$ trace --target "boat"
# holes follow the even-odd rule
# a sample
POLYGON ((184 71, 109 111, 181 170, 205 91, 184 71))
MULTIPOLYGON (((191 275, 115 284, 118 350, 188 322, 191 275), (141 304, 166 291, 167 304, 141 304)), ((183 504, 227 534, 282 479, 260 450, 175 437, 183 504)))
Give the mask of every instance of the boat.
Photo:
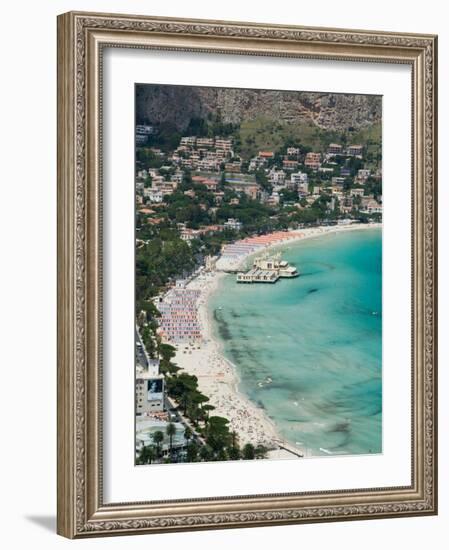
POLYGON ((325 453, 329 455, 330 455, 334 454, 330 451, 324 448, 320 447, 319 449, 320 451, 325 453))

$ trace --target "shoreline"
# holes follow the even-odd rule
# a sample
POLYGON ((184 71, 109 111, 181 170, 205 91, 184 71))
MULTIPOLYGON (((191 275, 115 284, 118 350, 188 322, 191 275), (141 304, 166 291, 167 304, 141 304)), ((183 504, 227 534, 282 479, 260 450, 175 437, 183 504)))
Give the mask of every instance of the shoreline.
MULTIPOLYGON (((230 272, 243 269, 247 260, 251 258, 274 248, 280 247, 325 235, 358 230, 364 230, 382 228, 382 223, 372 222, 364 224, 354 224, 335 226, 322 226, 286 231, 285 232, 285 239, 272 242, 255 250, 251 250, 235 259, 220 258, 217 262, 217 271, 230 272)), ((238 242, 250 243, 256 237, 250 237, 238 242)))
MULTIPOLYGON (((214 336, 212 314, 208 307, 208 300, 216 290, 220 281, 225 275, 227 270, 218 269, 214 271, 200 273, 187 283, 186 288, 200 291, 198 302, 198 318, 203 338, 202 345, 178 344, 174 361, 182 369, 198 378, 199 390, 210 398, 208 403, 216 407, 212 414, 225 417, 229 420, 230 429, 237 432, 240 445, 251 443, 255 446, 261 444, 269 448, 268 458, 291 459, 296 454, 304 457, 312 455, 311 450, 296 445, 282 438, 275 424, 268 416, 265 410, 252 401, 239 390, 240 380, 237 367, 223 355, 223 344, 214 336)), ((346 226, 324 226, 291 231, 285 240, 272 243, 246 254, 242 254, 237 263, 233 262, 233 269, 242 269, 249 259, 274 248, 280 247, 325 235, 349 231, 381 228, 382 224, 373 223, 369 224, 353 224, 346 226)))
POLYGON ((214 336, 212 328, 212 321, 208 308, 208 300, 211 294, 216 290, 220 280, 226 274, 218 272, 213 272, 206 274, 200 274, 187 284, 185 288, 200 290, 201 294, 198 300, 198 316, 203 336, 203 341, 201 345, 179 344, 174 361, 180 368, 197 377, 199 390, 209 397, 209 403, 216 408, 211 414, 228 418, 231 431, 236 431, 241 446, 249 442, 255 446, 261 444, 271 448, 275 447, 281 439, 272 420, 268 418, 264 410, 253 402, 239 390, 240 379, 235 365, 226 359, 222 353, 221 344, 214 336))

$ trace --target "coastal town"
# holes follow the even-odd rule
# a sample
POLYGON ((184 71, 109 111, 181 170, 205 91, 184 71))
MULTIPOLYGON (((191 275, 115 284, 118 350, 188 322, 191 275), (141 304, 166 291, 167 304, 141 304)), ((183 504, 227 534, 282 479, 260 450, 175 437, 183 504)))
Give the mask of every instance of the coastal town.
MULTIPOLYGON (((301 266, 289 266, 279 255, 276 247, 322 234, 378 225, 382 219, 382 181, 380 147, 374 138, 361 142, 349 140, 346 132, 337 143, 334 133, 324 134, 317 148, 288 138, 280 145, 255 151, 250 141, 243 142, 238 125, 200 119, 191 122, 185 134, 165 131, 163 124, 137 120, 136 132, 136 464, 298 457, 306 456, 308 452, 280 438, 273 423, 263 410, 239 392, 237 375, 232 365, 224 359, 213 336, 207 305, 208 298, 226 273, 233 273, 237 283, 297 277, 301 266)), ((272 380, 259 380, 258 384, 270 384, 272 380)))

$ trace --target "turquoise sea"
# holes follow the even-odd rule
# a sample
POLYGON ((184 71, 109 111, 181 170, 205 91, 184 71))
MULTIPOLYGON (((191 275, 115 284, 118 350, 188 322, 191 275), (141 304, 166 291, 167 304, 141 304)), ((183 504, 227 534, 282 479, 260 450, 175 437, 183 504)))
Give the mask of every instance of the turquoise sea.
POLYGON ((329 234, 281 247, 282 257, 297 267, 301 274, 299 278, 279 280, 275 285, 261 284, 244 285, 235 283, 235 275, 229 274, 224 277, 208 303, 216 337, 222 342, 224 355, 236 366, 240 379, 240 390, 263 408, 276 425, 280 436, 291 443, 307 448, 311 455, 382 453, 382 234, 379 228, 329 234))

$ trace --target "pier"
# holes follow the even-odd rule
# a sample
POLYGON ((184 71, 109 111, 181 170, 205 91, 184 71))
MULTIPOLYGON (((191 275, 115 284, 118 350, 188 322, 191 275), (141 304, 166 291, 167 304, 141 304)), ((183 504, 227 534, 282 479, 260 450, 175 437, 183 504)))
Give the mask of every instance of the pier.
POLYGON ((274 270, 263 270, 256 268, 254 268, 247 272, 241 272, 237 274, 237 283, 275 283, 279 278, 279 273, 274 270))
POLYGON ((294 446, 284 441, 278 440, 275 441, 275 442, 277 446, 281 449, 286 451, 291 454, 299 458, 304 458, 304 454, 298 451, 298 449, 294 446))
POLYGON ((290 266, 287 261, 282 260, 280 254, 278 254, 272 257, 265 256, 261 258, 255 258, 252 269, 246 272, 239 272, 236 279, 238 283, 274 283, 281 278, 293 278, 298 276, 299 274, 297 270, 294 266, 290 266))

